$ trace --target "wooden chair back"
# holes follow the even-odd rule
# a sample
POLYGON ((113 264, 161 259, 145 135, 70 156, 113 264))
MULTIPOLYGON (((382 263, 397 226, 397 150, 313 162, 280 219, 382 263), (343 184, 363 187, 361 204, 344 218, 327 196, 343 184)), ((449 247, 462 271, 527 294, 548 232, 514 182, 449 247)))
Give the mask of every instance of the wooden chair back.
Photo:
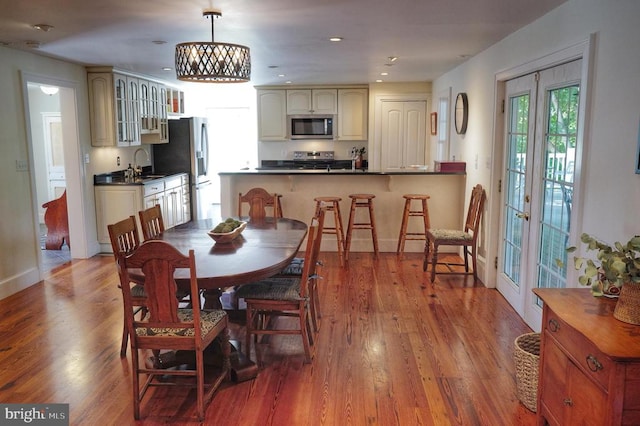
POLYGON ((119 253, 129 254, 130 253, 137 249, 140 244, 140 240, 135 218, 133 215, 128 218, 113 224, 108 225, 108 229, 112 250, 116 259, 119 253))
POLYGON ((249 206, 248 214, 250 221, 257 221, 264 220, 267 216, 267 208, 272 208, 273 213, 271 217, 275 219, 279 217, 278 206, 279 204, 277 194, 272 194, 261 188, 253 188, 244 194, 239 193, 238 210, 238 216, 243 217, 243 204, 248 204, 249 206))
POLYGON ((467 214, 464 231, 473 234, 473 240, 474 246, 477 239, 482 213, 484 209, 484 205, 486 198, 486 193, 482 186, 479 184, 473 188, 467 214))
POLYGON ((152 239, 163 233, 165 229, 160 205, 156 205, 145 210, 139 211, 139 215, 144 241, 152 239))
MULTIPOLYGON (((136 333, 135 329, 140 327, 164 329, 179 328, 194 328, 194 324, 200 323, 200 311, 198 302, 193 304, 193 322, 182 322, 178 317, 179 300, 177 296, 177 286, 174 276, 176 269, 190 269, 190 285, 192 294, 197 298, 198 292, 195 269, 195 260, 193 250, 189 250, 189 256, 185 256, 167 242, 156 240, 149 240, 144 242, 132 254, 119 256, 119 269, 123 282, 128 282, 128 269, 141 269, 144 276, 143 283, 147 296, 148 319, 142 322, 132 318, 132 337, 136 333)), ((156 343, 167 344, 171 339, 164 336, 145 336, 138 340, 145 347, 150 347, 156 343)), ((195 348, 195 342, 201 337, 199 327, 195 327, 191 342, 184 341, 185 346, 195 348)), ((124 291, 125 305, 131 296, 124 291)))

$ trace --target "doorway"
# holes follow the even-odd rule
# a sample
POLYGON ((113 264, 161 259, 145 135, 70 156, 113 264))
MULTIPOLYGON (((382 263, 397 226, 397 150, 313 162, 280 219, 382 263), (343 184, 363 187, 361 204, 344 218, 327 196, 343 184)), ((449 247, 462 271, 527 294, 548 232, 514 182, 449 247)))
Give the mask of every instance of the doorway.
POLYGON ((37 256, 40 279, 55 265, 73 258, 88 258, 83 190, 83 173, 78 132, 78 120, 76 96, 76 83, 24 72, 22 74, 27 138, 29 143, 29 153, 28 168, 32 185, 33 224, 36 247, 41 248, 40 229, 44 212, 41 206, 51 198, 50 190, 54 194, 63 192, 62 185, 67 192, 70 249, 66 253, 58 252, 56 258, 63 254, 62 258, 50 262, 43 256, 44 250, 38 250, 37 256), (41 86, 59 90, 55 93, 43 93, 41 86), (49 153, 45 147, 45 136, 50 140, 49 153))
POLYGON ((497 288, 532 328, 539 329, 541 322, 541 302, 531 291, 535 288, 565 288, 567 283, 567 270, 557 262, 566 265, 566 249, 572 229, 573 195, 577 188, 574 172, 580 148, 581 120, 581 93, 582 59, 569 62, 506 81, 504 134, 505 148, 502 176, 500 238, 497 263, 497 288))

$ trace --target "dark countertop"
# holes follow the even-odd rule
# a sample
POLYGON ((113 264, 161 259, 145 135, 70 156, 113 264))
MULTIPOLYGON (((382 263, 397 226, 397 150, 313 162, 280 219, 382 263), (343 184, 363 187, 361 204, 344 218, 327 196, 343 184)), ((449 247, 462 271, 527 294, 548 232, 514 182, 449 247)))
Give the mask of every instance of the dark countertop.
POLYGON ((133 179, 125 179, 125 170, 102 174, 94 175, 94 186, 113 185, 144 185, 151 182, 169 177, 181 175, 182 173, 164 174, 166 173, 153 173, 151 166, 143 167, 141 176, 134 177, 133 179))
POLYGON ((220 172, 219 175, 360 175, 364 176, 379 175, 465 175, 465 172, 435 172, 417 168, 399 168, 395 169, 376 170, 360 169, 353 171, 350 169, 311 170, 291 169, 249 169, 234 171, 230 171, 220 172))

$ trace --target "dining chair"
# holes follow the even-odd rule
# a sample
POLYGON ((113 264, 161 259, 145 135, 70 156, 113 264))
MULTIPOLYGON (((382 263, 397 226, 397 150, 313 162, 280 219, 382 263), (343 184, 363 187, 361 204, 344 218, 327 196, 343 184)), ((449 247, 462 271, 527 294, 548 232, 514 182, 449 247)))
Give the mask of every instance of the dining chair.
POLYGON ((300 277, 273 277, 254 283, 246 284, 239 287, 236 294, 238 298, 243 298, 246 303, 246 341, 245 354, 250 359, 251 345, 252 338, 254 340, 258 364, 262 364, 262 358, 260 348, 258 344, 258 336, 281 334, 285 335, 296 334, 301 336, 305 355, 304 362, 309 364, 312 358, 311 349, 313 342, 313 333, 311 329, 311 307, 313 303, 311 299, 312 286, 311 282, 316 279, 313 273, 318 255, 313 252, 320 247, 316 243, 316 239, 322 236, 318 229, 318 221, 314 217, 308 231, 304 265, 304 269, 300 277), (297 328, 284 327, 280 328, 276 322, 277 317, 297 317, 299 323, 297 328))
POLYGON ((190 309, 180 309, 176 295, 177 286, 174 276, 175 270, 183 268, 189 271, 190 294, 196 298, 198 293, 195 256, 192 248, 186 257, 166 241, 150 240, 144 242, 130 254, 119 253, 118 258, 118 270, 127 312, 131 312, 132 296, 127 284, 130 280, 129 269, 140 269, 144 276, 144 284, 147 294, 148 317, 137 321, 133 315, 127 315, 127 325, 131 338, 134 419, 139 419, 141 402, 149 387, 185 385, 194 387, 193 381, 169 380, 167 376, 195 377, 197 416, 201 422, 204 418, 205 408, 222 382, 230 376, 230 349, 227 314, 222 310, 201 310, 198 303, 190 309), (147 350, 165 350, 194 352, 195 358, 195 366, 190 362, 178 368, 161 368, 155 362, 151 367, 144 362, 139 363, 140 351, 147 350), (207 372, 207 382, 205 382, 205 372, 204 351, 217 339, 221 357, 219 363, 207 363, 213 370, 207 372), (141 375, 146 375, 146 380, 142 379, 141 375))
MULTIPOLYGON (((309 281, 309 290, 311 317, 314 329, 317 333, 319 329, 319 320, 321 317, 318 283, 322 278, 317 271, 318 267, 323 266, 323 262, 318 258, 321 250, 322 235, 316 235, 314 242, 314 250, 311 268, 307 272, 313 279, 309 281)), ((276 277, 299 277, 303 276, 305 261, 305 257, 295 257, 289 265, 276 275, 276 277)), ((317 207, 314 218, 317 222, 317 228, 316 233, 324 234, 324 224, 326 212, 329 209, 325 206, 317 207)))
MULTIPOLYGON (((145 241, 156 238, 165 231, 165 229, 161 206, 157 204, 152 207, 138 212, 144 240, 145 241)), ((181 301, 187 305, 191 303, 188 292, 179 289, 177 296, 181 301)))
POLYGON ((473 275, 475 281, 477 281, 477 241, 479 233, 479 228, 486 198, 486 193, 482 186, 478 184, 473 188, 464 226, 463 230, 455 229, 431 229, 427 230, 427 239, 425 246, 423 265, 423 271, 427 271, 429 262, 431 263, 431 283, 435 280, 436 273, 441 274, 456 274, 473 275), (438 262, 438 250, 440 246, 457 246, 462 247, 464 263, 460 263, 438 262), (436 265, 442 265, 447 266, 448 272, 436 272, 436 265), (464 272, 454 271, 450 266, 464 266, 464 272), (469 255, 471 256, 473 269, 470 273, 468 260, 469 255))
MULTIPOLYGON (((117 260, 118 254, 128 254, 134 251, 140 244, 140 240, 134 215, 130 217, 114 224, 107 225, 112 249, 115 259, 117 260)), ((134 315, 140 312, 143 318, 147 314, 146 301, 147 296, 142 285, 134 279, 128 285, 130 288, 132 307, 134 315)), ((122 357, 126 356, 129 333, 126 323, 127 311, 125 306, 123 321, 123 332, 120 355, 122 357)))
POLYGON ((156 204, 154 206, 144 210, 139 211, 139 215, 144 241, 148 240, 156 237, 163 232, 165 229, 160 205, 156 204))
POLYGON ((260 221, 268 217, 267 212, 268 207, 272 212, 271 217, 276 218, 280 217, 278 195, 274 193, 268 193, 265 189, 257 187, 259 188, 253 188, 244 194, 239 193, 238 204, 238 217, 243 217, 243 204, 249 204, 248 216, 251 221, 260 221))

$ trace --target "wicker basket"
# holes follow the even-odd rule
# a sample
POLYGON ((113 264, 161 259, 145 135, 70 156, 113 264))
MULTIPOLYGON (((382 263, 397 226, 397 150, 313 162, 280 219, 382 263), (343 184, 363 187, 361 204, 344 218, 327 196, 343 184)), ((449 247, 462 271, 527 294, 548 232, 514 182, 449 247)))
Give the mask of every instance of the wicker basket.
POLYGON ((538 373, 539 369, 540 339, 540 333, 527 333, 516 338, 514 351, 517 391, 517 395, 520 401, 532 412, 536 412, 537 408, 538 373))
POLYGON ((640 325, 640 284, 625 283, 622 288, 613 313, 614 318, 629 324, 640 325))

